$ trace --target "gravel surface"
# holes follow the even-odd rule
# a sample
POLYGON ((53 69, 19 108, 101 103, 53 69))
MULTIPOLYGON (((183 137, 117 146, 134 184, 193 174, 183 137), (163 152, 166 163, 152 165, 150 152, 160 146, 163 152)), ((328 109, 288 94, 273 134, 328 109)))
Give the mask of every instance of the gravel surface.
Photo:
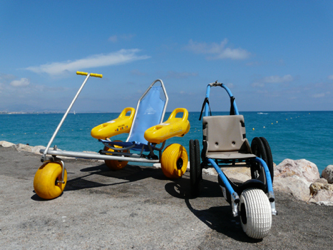
POLYGON ((291 195, 276 192, 276 207, 279 214, 273 217, 273 224, 270 234, 262 240, 254 240, 246 236, 243 232, 238 218, 233 218, 229 204, 223 199, 215 176, 204 175, 201 189, 201 196, 195 199, 189 199, 189 172, 180 179, 174 181, 166 179, 160 169, 130 165, 117 172, 111 171, 101 162, 86 160, 64 159, 68 174, 68 182, 63 195, 53 200, 43 201, 33 192, 33 180, 35 172, 41 164, 40 156, 25 152, 18 152, 15 148, 0 148, 0 249, 7 249, 331 249, 333 237, 333 220, 332 216, 333 208, 315 205, 295 200, 291 195))

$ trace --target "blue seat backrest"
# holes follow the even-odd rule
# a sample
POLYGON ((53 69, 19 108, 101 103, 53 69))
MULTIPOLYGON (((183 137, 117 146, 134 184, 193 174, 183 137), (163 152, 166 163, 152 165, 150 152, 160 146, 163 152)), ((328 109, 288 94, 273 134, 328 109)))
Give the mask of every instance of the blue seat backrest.
POLYGON ((144 97, 140 102, 136 112, 136 116, 133 122, 132 126, 132 130, 130 136, 127 140, 129 142, 136 141, 134 142, 148 144, 144 137, 144 134, 147 129, 153 126, 157 125, 162 122, 165 101, 161 99, 160 95, 162 88, 161 86, 153 86, 144 97))

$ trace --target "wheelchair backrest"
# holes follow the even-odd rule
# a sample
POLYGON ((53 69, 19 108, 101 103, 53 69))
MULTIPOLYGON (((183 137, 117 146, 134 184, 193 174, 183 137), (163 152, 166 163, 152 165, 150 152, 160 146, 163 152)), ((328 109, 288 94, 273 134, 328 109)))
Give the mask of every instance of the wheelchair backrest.
POLYGON ((235 151, 239 151, 245 144, 249 145, 248 144, 246 137, 244 118, 242 115, 234 115, 230 116, 207 116, 203 117, 203 140, 207 142, 207 152, 218 152, 235 151))

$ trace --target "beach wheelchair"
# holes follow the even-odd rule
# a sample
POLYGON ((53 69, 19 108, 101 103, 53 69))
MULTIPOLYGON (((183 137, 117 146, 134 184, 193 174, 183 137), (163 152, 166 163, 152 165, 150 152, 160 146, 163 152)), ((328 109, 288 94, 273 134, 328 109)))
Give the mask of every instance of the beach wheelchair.
POLYGON ((113 170, 119 170, 126 166, 128 162, 160 163, 163 172, 166 177, 173 179, 180 178, 186 171, 188 163, 188 155, 186 149, 182 145, 175 143, 171 144, 164 149, 165 144, 167 139, 178 136, 182 137, 190 130, 190 124, 188 120, 188 111, 184 108, 176 108, 165 122, 163 121, 168 101, 168 96, 163 81, 158 79, 153 82, 138 101, 136 109, 129 107, 125 108, 120 114, 118 118, 99 125, 95 127, 91 130, 91 136, 97 139, 104 144, 104 148, 97 153, 78 152, 58 150, 56 146, 52 149, 50 147, 63 122, 79 94, 90 76, 99 77, 103 75, 83 72, 76 72, 80 75, 87 75, 79 90, 64 115, 45 150, 41 150, 42 156, 41 160, 43 164, 37 171, 34 178, 34 189, 37 195, 44 199, 52 199, 61 195, 66 185, 67 179, 67 172, 63 161, 58 156, 104 160, 106 165, 113 170), (129 133, 127 140, 123 142, 118 140, 111 140, 111 138, 122 133, 129 133), (45 156, 50 154, 50 158, 45 156))
POLYGON ((199 120, 202 118, 203 133, 202 150, 200 154, 200 146, 198 140, 190 140, 189 144, 190 158, 190 180, 191 194, 195 199, 199 194, 203 168, 213 167, 216 171, 218 175, 218 182, 223 196, 231 206, 233 217, 239 216, 243 231, 251 238, 261 239, 268 235, 272 224, 272 216, 277 214, 275 207, 275 200, 272 183, 273 181, 273 163, 271 149, 266 139, 262 137, 255 137, 250 146, 246 137, 244 117, 239 114, 234 97, 229 89, 224 84, 216 82, 208 84, 206 91, 206 97, 203 103, 199 120), (222 87, 228 93, 231 102, 230 115, 212 116, 209 101, 210 91, 212 87, 222 87), (250 167, 251 179, 241 183, 237 183, 228 178, 221 168, 227 168, 230 167, 250 167))

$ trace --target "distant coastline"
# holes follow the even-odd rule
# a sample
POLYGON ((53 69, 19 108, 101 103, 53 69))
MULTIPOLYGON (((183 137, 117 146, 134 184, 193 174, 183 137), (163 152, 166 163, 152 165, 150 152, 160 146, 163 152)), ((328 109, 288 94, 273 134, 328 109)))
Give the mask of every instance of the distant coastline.
MULTIPOLYGON (((0 111, 0 115, 17 114, 64 114, 65 110, 61 111, 0 111)), ((307 110, 301 111, 296 111, 298 110, 292 111, 285 111, 281 110, 283 111, 243 111, 240 113, 256 113, 260 115, 264 114, 265 115, 272 113, 285 112, 289 113, 296 112, 301 112, 305 113, 310 112, 333 112, 333 110, 311 110, 305 111, 307 110)), ((100 111, 99 113, 98 111, 92 112, 81 112, 71 111, 70 114, 90 114, 109 113, 119 113, 122 111, 108 112, 100 111)), ((212 113, 220 113, 222 112, 227 113, 230 111, 215 111, 212 113)), ((198 111, 188 111, 191 113, 201 113, 198 111)), ((172 110, 170 111, 165 111, 168 113, 172 112, 172 110)))
POLYGON ((0 115, 5 114, 3 115, 10 114, 54 114, 65 113, 62 111, 63 112, 59 111, 53 111, 37 112, 30 112, 18 111, 10 112, 4 111, 0 111, 0 115))

